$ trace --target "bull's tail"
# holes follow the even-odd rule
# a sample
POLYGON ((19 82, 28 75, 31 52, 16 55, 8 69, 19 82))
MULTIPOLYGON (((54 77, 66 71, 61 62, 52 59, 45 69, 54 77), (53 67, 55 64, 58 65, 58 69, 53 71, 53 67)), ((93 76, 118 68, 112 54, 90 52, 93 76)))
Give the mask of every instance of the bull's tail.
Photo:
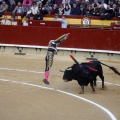
POLYGON ((110 68, 110 69, 114 71, 114 73, 120 75, 120 73, 116 68, 105 64, 99 61, 98 60, 99 63, 110 68))

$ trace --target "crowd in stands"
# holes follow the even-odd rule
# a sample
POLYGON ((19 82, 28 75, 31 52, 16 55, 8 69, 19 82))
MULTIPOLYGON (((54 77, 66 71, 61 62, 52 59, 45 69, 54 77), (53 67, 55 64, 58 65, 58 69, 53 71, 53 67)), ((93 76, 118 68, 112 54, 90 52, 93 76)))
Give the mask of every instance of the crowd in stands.
MULTIPOLYGON (((112 18, 113 17, 120 17, 120 0, 0 0, 0 18, 4 13, 5 12, 9 12, 11 15, 13 19, 14 19, 17 13, 19 13, 23 19, 25 17, 29 19, 39 20, 43 20, 43 16, 46 14, 51 14, 66 15, 70 15, 87 16, 99 16, 99 18, 103 20, 104 19, 108 19, 108 20, 112 18)), ((64 21, 65 18, 64 17, 60 20, 63 21, 64 21)))
POLYGON ((1 25, 18 25, 17 21, 15 21, 15 20, 12 16, 11 19, 7 19, 9 18, 5 15, 3 19, 0 21, 1 23, 1 25))

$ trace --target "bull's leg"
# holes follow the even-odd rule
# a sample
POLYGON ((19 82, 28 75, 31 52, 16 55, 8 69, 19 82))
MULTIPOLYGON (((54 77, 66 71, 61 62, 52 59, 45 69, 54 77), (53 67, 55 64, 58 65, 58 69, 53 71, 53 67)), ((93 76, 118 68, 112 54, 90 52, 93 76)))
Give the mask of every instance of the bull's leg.
POLYGON ((95 92, 94 85, 93 86, 93 81, 91 81, 90 84, 93 91, 94 92, 95 92))
POLYGON ((106 89, 107 88, 104 84, 104 76, 102 75, 100 75, 100 77, 102 81, 102 89, 106 89))
POLYGON ((84 94, 84 85, 81 85, 81 88, 82 92, 81 90, 80 94, 84 94))
POLYGON ((97 85, 96 81, 97 81, 96 77, 93 81, 94 83, 95 88, 97 85))

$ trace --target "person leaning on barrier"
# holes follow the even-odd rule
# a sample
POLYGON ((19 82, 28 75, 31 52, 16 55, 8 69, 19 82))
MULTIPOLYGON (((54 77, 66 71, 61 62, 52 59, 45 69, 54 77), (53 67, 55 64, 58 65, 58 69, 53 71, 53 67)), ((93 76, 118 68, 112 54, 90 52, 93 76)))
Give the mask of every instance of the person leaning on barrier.
POLYGON ((1 25, 10 25, 11 21, 10 23, 10 20, 8 20, 7 16, 3 16, 5 17, 1 20, 1 25))
POLYGON ((59 18, 59 17, 56 13, 55 16, 53 20, 56 21, 60 21, 61 23, 61 28, 67 28, 67 22, 64 15, 63 17, 62 15, 62 18, 59 18))
POLYGON ((13 17, 11 17, 10 24, 11 25, 17 25, 18 24, 17 21, 15 21, 13 17))
POLYGON ((49 45, 48 43, 48 48, 46 57, 45 58, 46 64, 46 68, 45 69, 43 82, 48 85, 49 85, 49 81, 48 81, 50 69, 52 67, 54 55, 57 54, 57 46, 63 42, 63 41, 67 39, 70 33, 66 33, 68 34, 65 34, 61 36, 55 40, 50 40, 49 45))
POLYGON ((23 21, 23 26, 28 26, 28 20, 29 20, 26 16, 24 23, 23 21))
POLYGON ((63 17, 60 19, 61 24, 61 28, 67 28, 67 22, 65 18, 65 16, 61 16, 63 17))
POLYGON ((60 19, 58 15, 59 14, 55 14, 53 20, 56 21, 60 21, 60 19))

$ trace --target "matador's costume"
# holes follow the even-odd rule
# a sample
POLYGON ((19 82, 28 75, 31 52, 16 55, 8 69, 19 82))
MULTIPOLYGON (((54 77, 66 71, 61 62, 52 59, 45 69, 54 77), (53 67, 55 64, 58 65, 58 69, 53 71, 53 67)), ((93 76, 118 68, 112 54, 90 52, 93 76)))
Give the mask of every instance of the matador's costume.
POLYGON ((65 34, 61 36, 55 40, 51 40, 48 45, 48 47, 47 54, 45 58, 46 62, 46 66, 45 71, 43 82, 47 84, 49 84, 48 79, 49 75, 49 71, 52 66, 53 62, 53 58, 56 53, 57 55, 57 46, 63 42, 68 35, 70 33, 66 34, 65 34))

